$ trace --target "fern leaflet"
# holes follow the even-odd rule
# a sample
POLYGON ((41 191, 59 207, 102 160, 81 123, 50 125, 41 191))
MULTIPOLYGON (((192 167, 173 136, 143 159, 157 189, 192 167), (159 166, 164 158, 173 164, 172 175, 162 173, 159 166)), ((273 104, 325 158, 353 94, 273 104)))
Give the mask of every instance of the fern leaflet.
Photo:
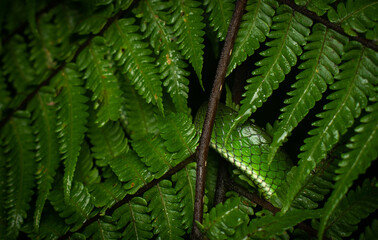
POLYGON ((113 214, 113 219, 117 221, 117 225, 118 229, 124 229, 122 236, 127 237, 130 239, 150 239, 153 237, 151 221, 152 220, 149 214, 150 210, 147 206, 147 201, 143 198, 139 197, 135 197, 129 202, 117 209, 113 214))
POLYGON ((372 85, 377 84, 377 71, 378 67, 376 66, 378 54, 369 49, 363 48, 357 42, 349 42, 345 48, 346 53, 343 57, 344 64, 340 66, 341 72, 334 78, 339 79, 330 88, 335 91, 327 98, 332 101, 323 107, 326 110, 318 115, 321 119, 313 125, 317 127, 309 132, 311 137, 306 139, 304 144, 301 148, 302 152, 299 156, 300 159, 298 168, 292 169, 296 177, 295 182, 289 182, 283 207, 285 212, 288 208, 305 181, 310 172, 320 160, 324 159, 326 154, 346 131, 354 122, 354 118, 356 118, 360 115, 361 109, 365 108, 367 104, 367 96, 375 94, 371 92, 372 85))
POLYGON ((107 31, 105 36, 110 45, 115 52, 115 57, 119 64, 123 69, 123 73, 125 73, 139 94, 143 96, 149 104, 151 102, 157 105, 163 113, 162 92, 161 82, 158 75, 158 70, 153 63, 154 60, 151 56, 151 51, 148 47, 148 44, 142 41, 142 36, 137 32, 139 28, 138 26, 134 25, 135 19, 132 18, 128 19, 122 19, 115 21, 107 31))
POLYGON ((45 203, 52 186, 57 169, 59 165, 59 160, 60 158, 59 153, 58 140, 56 132, 56 108, 53 96, 54 89, 43 87, 30 104, 29 107, 33 114, 34 128, 37 135, 37 151, 36 155, 39 160, 37 171, 38 196, 36 201, 36 205, 34 215, 34 226, 37 231, 38 229, 40 220, 45 203))
POLYGON ((282 109, 283 112, 280 117, 281 120, 273 136, 269 158, 271 162, 277 150, 291 132, 298 124, 308 114, 309 110, 315 106, 315 102, 320 100, 328 85, 333 84, 333 76, 339 73, 338 65, 341 61, 341 55, 343 51, 343 44, 345 40, 342 36, 320 24, 315 24, 311 35, 306 39, 310 42, 303 48, 307 51, 301 56, 301 60, 307 60, 298 67, 303 71, 296 76, 298 80, 293 86, 294 90, 288 93, 292 97, 284 102, 288 105, 282 109))
POLYGON ((35 154, 34 152, 36 148, 34 140, 33 131, 30 125, 29 118, 30 114, 27 112, 19 112, 20 117, 15 117, 10 120, 3 131, 2 136, 5 147, 4 146, 4 151, 6 159, 6 173, 7 177, 6 182, 6 198, 5 207, 7 212, 6 227, 7 225, 6 236, 10 239, 16 239, 23 223, 27 216, 27 210, 29 210, 31 197, 33 193, 33 188, 35 184, 34 176, 36 169, 35 154))
POLYGON ((237 118, 234 124, 233 128, 238 124, 245 121, 255 110, 263 104, 272 93, 274 89, 278 88, 278 84, 284 80, 285 76, 297 62, 297 56, 302 53, 302 49, 300 46, 306 43, 305 37, 309 34, 310 30, 308 28, 313 23, 310 19, 300 14, 294 13, 287 5, 281 5, 277 10, 277 12, 273 20, 272 30, 268 36, 274 40, 266 44, 271 47, 260 54, 265 58, 255 64, 261 67, 251 73, 255 76, 247 81, 246 92, 242 95, 245 97, 241 102, 242 104, 237 118))
POLYGON ((204 49, 203 39, 204 31, 202 30, 206 25, 202 22, 203 18, 202 16, 203 10, 199 7, 200 3, 194 0, 189 0, 185 1, 181 0, 173 0, 173 7, 171 11, 173 15, 171 17, 171 24, 174 24, 174 30, 177 43, 181 52, 189 61, 192 65, 202 86, 202 78, 203 56, 203 47, 204 49))
POLYGON ((144 196, 149 203, 147 207, 151 210, 152 224, 154 230, 154 234, 160 239, 174 240, 179 239, 185 234, 184 227, 182 224, 182 220, 180 204, 180 200, 176 194, 176 190, 172 187, 172 183, 168 180, 163 180, 156 185, 156 186, 145 193, 144 196))
POLYGON ((378 36, 377 31, 377 21, 376 14, 378 10, 378 2, 375 0, 349 0, 345 3, 341 1, 337 6, 337 11, 331 9, 328 13, 328 17, 330 21, 341 25, 345 32, 351 36, 357 36, 357 33, 366 33, 366 36, 368 39, 377 40, 378 36))
POLYGON ((142 17, 142 31, 144 31, 146 36, 150 38, 150 43, 158 56, 157 63, 159 67, 159 72, 162 80, 175 105, 177 112, 189 112, 186 101, 187 101, 189 88, 188 89, 189 80, 185 77, 189 76, 189 72, 184 69, 187 65, 179 51, 178 46, 173 40, 175 38, 172 27, 167 23, 168 16, 167 12, 171 6, 170 2, 152 1, 141 1, 138 12, 142 17))
POLYGON ((270 30, 270 27, 272 23, 272 19, 275 12, 274 8, 277 8, 277 1, 273 1, 269 0, 268 1, 258 0, 248 0, 246 8, 247 13, 243 15, 242 21, 236 38, 234 47, 228 68, 227 75, 231 73, 234 68, 241 63, 246 60, 247 56, 253 55, 254 51, 260 47, 260 42, 264 41, 270 30))
POLYGON ((378 104, 376 101, 374 104, 367 107, 366 110, 370 113, 361 119, 362 124, 358 126, 355 130, 358 133, 351 138, 351 142, 347 145, 350 151, 342 155, 343 160, 339 164, 340 168, 335 171, 339 174, 336 179, 337 181, 334 187, 335 188, 331 195, 328 199, 324 207, 325 214, 322 217, 320 225, 320 235, 322 235, 329 219, 336 208, 352 184, 355 179, 357 179, 358 175, 364 173, 370 165, 372 161, 376 160, 378 153, 378 127, 377 123, 378 115, 378 104))
POLYGON ((217 37, 222 41, 226 38, 227 33, 229 24, 232 16, 235 5, 234 0, 218 1, 220 0, 205 0, 203 4, 207 6, 206 11, 206 12, 210 13, 209 20, 210 18, 210 24, 217 33, 217 37))
POLYGON ((116 226, 114 225, 112 220, 114 220, 109 216, 104 216, 96 221, 90 225, 85 229, 84 233, 87 239, 100 240, 111 240, 115 240, 120 239, 121 235, 117 230, 118 230, 116 226))
POLYGON ((88 115, 87 111, 88 107, 85 103, 89 100, 84 94, 85 90, 82 85, 83 81, 81 80, 79 72, 76 70, 75 65, 70 65, 66 66, 56 78, 55 81, 59 82, 59 88, 61 91, 56 100, 60 107, 58 113, 58 124, 57 131, 59 132, 60 144, 60 150, 65 167, 63 185, 64 183, 64 195, 66 200, 68 201, 69 197, 76 165, 82 142, 87 128, 85 127, 88 115))
POLYGON ((91 42, 91 44, 81 52, 77 59, 77 63, 81 71, 85 69, 84 79, 87 79, 86 88, 90 89, 93 93, 92 100, 95 104, 95 109, 98 109, 96 123, 101 127, 110 120, 115 121, 119 119, 122 102, 122 93, 119 88, 117 79, 113 73, 112 62, 106 58, 108 53, 108 49, 105 42, 105 39, 101 37, 95 37, 91 42))

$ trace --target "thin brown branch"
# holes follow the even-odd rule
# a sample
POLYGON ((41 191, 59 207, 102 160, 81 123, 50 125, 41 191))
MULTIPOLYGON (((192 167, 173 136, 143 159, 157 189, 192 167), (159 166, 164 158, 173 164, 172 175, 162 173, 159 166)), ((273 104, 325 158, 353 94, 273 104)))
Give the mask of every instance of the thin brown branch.
POLYGON ((207 111, 200 140, 200 144, 196 152, 197 163, 196 174, 196 193, 194 209, 192 239, 201 239, 201 233, 196 223, 197 221, 202 223, 203 215, 204 192, 205 188, 206 169, 210 138, 215 118, 217 107, 220 99, 228 65, 237 33, 246 4, 246 0, 238 0, 229 26, 227 35, 221 54, 217 69, 215 78, 211 92, 207 111))
POLYGON ((357 41, 361 43, 363 45, 374 50, 374 51, 378 51, 378 46, 374 41, 368 40, 366 38, 356 35, 358 36, 351 36, 346 33, 345 32, 340 25, 338 25, 334 23, 332 23, 326 19, 319 16, 315 13, 309 10, 302 6, 296 5, 294 1, 288 0, 280 0, 278 1, 289 6, 296 11, 312 19, 313 21, 318 22, 322 24, 331 29, 332 29, 341 34, 348 37, 351 40, 357 41))
MULTIPOLYGON (((114 211, 131 200, 136 197, 141 196, 147 191, 158 184, 160 182, 165 179, 167 179, 184 168, 184 167, 190 163, 195 161, 194 155, 192 155, 186 159, 175 166, 168 171, 161 177, 153 180, 142 187, 135 193, 130 195, 126 195, 123 199, 116 203, 111 207, 105 211, 105 215, 110 216, 111 216, 114 211)), ((100 219, 103 214, 101 212, 84 222, 82 226, 77 230, 75 232, 71 232, 69 231, 64 235, 58 238, 58 240, 69 239, 74 233, 79 232, 83 230, 91 224, 100 219)))

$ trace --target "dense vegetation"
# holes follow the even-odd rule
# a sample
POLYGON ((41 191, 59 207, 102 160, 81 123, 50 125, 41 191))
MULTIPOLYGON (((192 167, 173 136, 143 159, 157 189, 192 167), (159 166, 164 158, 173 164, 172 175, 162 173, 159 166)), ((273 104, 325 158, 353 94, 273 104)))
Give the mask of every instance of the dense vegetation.
MULTIPOLYGON (((1 65, 0 86, 0 239, 87 239, 187 239, 191 237, 195 198, 196 166, 194 156, 199 137, 192 122, 197 109, 208 98, 220 54, 235 6, 235 0, 169 0, 98 0, 94 1, 2 0, 0 6, 1 65)), ((294 165, 274 197, 267 202, 256 194, 248 178, 214 152, 210 152, 207 167, 204 220, 196 225, 208 239, 277 239, 340 238, 373 239, 377 231, 378 185, 375 172, 378 149, 378 26, 377 22, 378 2, 374 0, 350 0, 346 1, 324 0, 248 0, 231 55, 222 101, 235 106, 241 98, 237 123, 241 124, 251 118, 272 136, 270 160, 281 147, 290 155, 294 165), (226 181, 224 185, 217 183, 218 173, 226 181)))

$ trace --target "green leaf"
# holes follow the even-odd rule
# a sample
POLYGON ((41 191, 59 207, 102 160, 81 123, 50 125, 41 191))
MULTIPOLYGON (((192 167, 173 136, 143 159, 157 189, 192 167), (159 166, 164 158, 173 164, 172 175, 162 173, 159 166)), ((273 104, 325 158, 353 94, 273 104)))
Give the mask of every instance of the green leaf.
POLYGON ((103 207, 108 208, 110 207, 124 198, 126 194, 126 192, 122 185, 122 183, 118 180, 116 176, 112 175, 111 177, 107 178, 101 182, 90 185, 88 188, 91 194, 93 204, 97 207, 103 207))
POLYGON ((292 180, 295 182, 288 182, 289 187, 286 191, 285 201, 283 207, 283 211, 286 211, 297 194, 300 188, 304 185, 307 178, 318 162, 325 158, 327 153, 354 122, 354 119, 360 115, 362 109, 366 107, 367 103, 367 96, 374 95, 372 86, 377 84, 378 67, 376 66, 378 62, 378 54, 367 48, 362 48, 357 42, 349 42, 346 47, 346 52, 343 56, 343 63, 340 67, 340 73, 335 77, 337 80, 330 88, 335 91, 327 97, 330 102, 324 106, 324 111, 316 116, 322 119, 313 124, 316 128, 308 132, 312 137, 305 139, 305 143, 301 148, 302 153, 299 156, 300 159, 298 168, 292 170, 294 176, 298 176, 292 180))
POLYGON ((332 8, 331 4, 337 0, 295 0, 295 3, 300 6, 304 6, 309 10, 316 13, 318 16, 322 16, 323 15, 331 8, 332 8))
POLYGON ((360 235, 359 240, 365 240, 374 239, 376 236, 377 231, 378 233, 378 220, 374 218, 370 226, 368 226, 365 228, 365 232, 360 235))
POLYGON ((175 189, 179 198, 181 199, 180 205, 182 218, 183 218, 183 224, 188 231, 190 233, 193 221, 193 216, 195 197, 196 170, 196 164, 194 163, 189 164, 179 172, 172 176, 172 179, 175 184, 175 189))
POLYGON ((96 124, 90 123, 90 126, 88 134, 92 146, 91 148, 93 157, 96 158, 96 165, 101 166, 105 166, 111 162, 115 158, 124 154, 129 150, 128 141, 122 128, 118 122, 110 122, 99 128, 96 124))
POLYGON ((153 237, 151 221, 152 220, 149 214, 150 210, 147 207, 147 201, 143 198, 139 197, 135 197, 129 202, 114 211, 113 216, 113 220, 117 221, 117 225, 118 229, 124 229, 122 235, 123 236, 129 239, 150 239, 153 237))
POLYGON ((185 58, 189 60, 193 67, 202 86, 202 84, 203 51, 204 46, 203 41, 203 37, 204 33, 203 29, 206 25, 202 22, 203 18, 202 15, 203 11, 200 7, 200 3, 194 0, 189 0, 185 1, 179 0, 173 0, 173 6, 171 10, 171 19, 170 24, 174 24, 173 31, 174 29, 174 34, 177 39, 176 41, 182 54, 185 58))
POLYGON ((79 73, 73 64, 65 67, 56 77, 55 81, 59 82, 59 88, 60 92, 56 100, 59 106, 57 128, 59 135, 60 151, 65 167, 63 185, 64 183, 64 198, 68 201, 69 197, 76 165, 84 135, 87 129, 86 126, 88 114, 87 111, 88 107, 85 103, 89 100, 85 95, 85 90, 82 86, 83 82, 79 73))
MULTIPOLYGON (((8 239, 16 239, 27 216, 27 212, 29 208, 35 182, 34 175, 36 171, 36 165, 35 154, 36 146, 34 140, 33 131, 28 116, 21 118, 14 116, 2 130, 2 135, 4 146, 4 151, 6 160, 6 197, 5 206, 7 213, 7 217, 6 221, 7 225, 6 235, 8 239)), ((30 115, 28 112, 20 113, 20 115, 30 115)))
POLYGON ((192 123, 192 119, 185 114, 181 113, 176 114, 172 113, 165 117, 161 119, 161 137, 165 140, 164 145, 168 151, 174 154, 174 158, 176 163, 180 162, 184 160, 195 152, 197 145, 199 137, 196 133, 195 127, 192 123))
POLYGON ((77 231, 85 221, 89 219, 94 206, 91 201, 91 196, 88 191, 88 190, 82 183, 78 182, 74 182, 69 198, 66 202, 63 192, 61 188, 55 188, 49 195, 49 200, 53 207, 59 214, 59 216, 65 219, 66 224, 70 225, 70 231, 77 231))
POLYGON ((74 181, 82 182, 83 184, 87 186, 101 181, 101 178, 99 174, 99 170, 94 164, 94 160, 91 154, 90 149, 87 142, 85 140, 82 145, 77 163, 76 169, 75 170, 74 181))
POLYGON ((234 10, 235 6, 234 0, 227 0, 223 1, 215 0, 205 0, 203 4, 204 5, 206 6, 206 12, 209 13, 210 24, 217 33, 217 37, 222 41, 226 38, 227 33, 229 24, 234 10))
POLYGON ((29 106, 33 114, 33 124, 37 137, 37 151, 36 155, 39 161, 37 168, 37 178, 38 196, 36 201, 36 205, 34 213, 34 227, 38 232, 39 224, 46 200, 51 189, 57 169, 59 165, 60 155, 59 157, 58 138, 56 132, 56 123, 57 119, 56 112, 56 103, 53 97, 53 89, 46 87, 44 87, 35 97, 29 106))
MULTIPOLYGON (((378 204, 377 200, 378 196, 378 186, 377 181, 374 177, 373 179, 365 179, 362 185, 357 187, 355 191, 350 191, 347 196, 343 198, 339 205, 337 207, 332 213, 325 227, 327 230, 326 235, 332 238, 340 239, 343 237, 348 237, 358 228, 357 225, 361 220, 367 217, 378 209, 378 204)), ((318 227, 316 224, 314 227, 318 227)), ((319 234, 319 239, 321 236, 319 234)))
POLYGON ((322 209, 314 210, 301 210, 293 209, 282 215, 278 213, 274 216, 267 216, 260 218, 252 219, 248 226, 248 229, 244 237, 251 237, 254 239, 269 239, 274 238, 276 234, 279 234, 303 221, 307 219, 319 218, 322 213, 322 209))
POLYGON ((315 24, 311 34, 307 39, 308 42, 304 48, 305 51, 301 58, 304 62, 298 67, 304 70, 297 75, 297 81, 291 86, 295 89, 287 94, 292 97, 284 101, 288 105, 282 109, 282 113, 279 118, 281 119, 278 125, 277 129, 274 133, 271 145, 271 150, 268 161, 272 160, 276 152, 292 131, 304 118, 315 105, 315 102, 320 100, 328 85, 332 84, 335 75, 339 73, 338 65, 341 61, 341 55, 343 52, 343 44, 345 40, 341 35, 323 25, 315 24))
POLYGON ((206 234, 210 239, 227 239, 233 235, 234 235, 240 225, 244 223, 249 221, 248 212, 249 211, 244 204, 241 203, 241 199, 238 197, 232 197, 223 204, 219 204, 215 207, 207 214, 204 215, 203 224, 199 224, 202 232, 206 234))
POLYGON ((181 213, 180 200, 176 194, 176 190, 172 187, 172 183, 168 180, 163 180, 144 194, 144 196, 149 203, 148 207, 151 212, 153 231, 155 235, 157 235, 158 239, 176 240, 181 239, 185 233, 183 224, 183 219, 181 213))
POLYGON ((245 121, 256 109, 262 105, 272 93, 274 89, 278 89, 278 84, 284 80, 286 74, 290 72, 292 66, 296 64, 298 55, 302 54, 302 50, 301 46, 306 43, 305 37, 309 34, 312 21, 308 18, 300 14, 292 12, 292 9, 285 5, 280 5, 274 18, 273 19, 272 31, 267 36, 273 40, 265 44, 270 48, 259 54, 265 58, 255 64, 260 67, 251 73, 255 76, 247 80, 248 84, 245 88, 246 92, 242 95, 245 97, 241 102, 241 106, 238 117, 235 122, 233 129, 238 124, 245 121))
POLYGON ((358 33, 366 33, 365 36, 372 40, 377 40, 378 35, 373 33, 377 30, 377 20, 376 13, 378 10, 378 2, 374 0, 349 0, 345 2, 347 3, 341 2, 337 5, 337 10, 331 9, 328 13, 328 17, 330 21, 337 24, 341 26, 345 32, 351 36, 357 36, 358 33))
POLYGON ((110 239, 108 240, 115 239, 113 240, 120 239, 121 235, 117 230, 118 230, 116 226, 113 224, 112 217, 108 216, 105 216, 97 220, 87 227, 84 232, 85 236, 89 239, 98 240, 110 239))
POLYGON ((275 14, 275 8, 277 8, 277 1, 267 0, 269 1, 257 0, 249 0, 247 3, 246 10, 247 12, 243 15, 241 24, 238 31, 230 61, 228 68, 227 75, 229 75, 236 67, 238 65, 245 61, 247 57, 253 55, 254 51, 260 47, 260 42, 264 42, 269 33, 272 22, 273 15, 275 14))
POLYGON ((151 136, 147 136, 144 138, 132 141, 132 146, 133 148, 141 159, 142 162, 148 166, 148 171, 154 173, 154 177, 157 178, 161 177, 165 173, 175 165, 177 164, 172 153, 168 152, 164 144, 163 140, 160 136, 156 136, 151 138, 151 136))
POLYGON ((121 182, 124 182, 124 188, 127 190, 128 194, 133 194, 137 192, 140 188, 148 183, 154 179, 153 173, 147 170, 147 165, 145 165, 134 151, 130 149, 124 156, 120 156, 112 160, 110 163, 111 168, 121 182))
POLYGON ((129 83, 125 78, 123 86, 122 84, 122 89, 125 93, 124 120, 123 118, 126 131, 131 137, 131 138, 135 140, 143 138, 149 135, 156 136, 159 132, 157 117, 155 117, 158 113, 153 105, 146 103, 129 83))
POLYGON ((187 65, 179 51, 178 45, 173 42, 174 37, 175 38, 173 30, 168 21, 169 17, 168 12, 172 2, 164 2, 157 0, 153 1, 141 1, 137 15, 142 17, 142 30, 145 34, 145 36, 150 38, 150 43, 158 57, 157 62, 159 69, 160 77, 163 82, 175 105, 177 112, 185 112, 189 113, 189 110, 187 106, 187 101, 189 88, 188 87, 189 81, 186 76, 189 76, 189 72, 184 69, 188 66, 187 65))
POLYGON ((319 236, 322 236, 328 221, 332 214, 351 186, 354 180, 356 180, 359 175, 364 173, 371 164, 371 162, 377 159, 378 155, 378 126, 377 122, 378 116, 378 104, 376 101, 374 104, 367 107, 366 110, 370 113, 361 119, 362 124, 358 126, 355 130, 357 134, 352 137, 350 143, 346 145, 350 150, 350 151, 342 155, 343 160, 339 164, 340 168, 335 171, 339 174, 336 178, 336 183, 334 187, 334 190, 324 206, 325 212, 321 219, 319 234, 319 236))
POLYGON ((87 80, 86 84, 86 88, 91 90, 93 93, 91 100, 95 102, 95 109, 97 109, 97 118, 96 122, 100 128, 101 127, 110 120, 115 121, 119 119, 121 107, 123 102, 122 93, 118 85, 118 81, 114 74, 114 69, 111 61, 107 57, 109 54, 109 49, 105 42, 104 38, 97 36, 92 40, 90 45, 81 52, 77 59, 77 63, 80 69, 81 70, 85 70, 84 78, 87 80))
POLYGON ((131 83, 142 97, 145 98, 147 103, 151 102, 158 106, 163 113, 162 92, 161 82, 158 74, 158 70, 153 63, 154 59, 151 55, 151 51, 148 47, 148 44, 142 41, 142 36, 137 32, 139 28, 138 26, 134 25, 135 19, 131 18, 127 19, 122 19, 115 21, 112 25, 106 32, 105 36, 112 49, 115 51, 115 58, 123 69, 122 73, 126 74, 131 83))

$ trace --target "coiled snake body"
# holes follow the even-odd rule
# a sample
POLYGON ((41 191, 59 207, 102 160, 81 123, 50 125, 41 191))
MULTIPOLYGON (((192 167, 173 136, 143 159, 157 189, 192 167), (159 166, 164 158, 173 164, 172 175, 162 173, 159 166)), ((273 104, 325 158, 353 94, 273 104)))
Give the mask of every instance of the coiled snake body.
MULTIPOLYGON (((285 178, 287 171, 291 168, 292 164, 287 154, 280 150, 276 154, 270 165, 268 163, 269 146, 271 142, 271 137, 260 128, 250 121, 248 121, 232 130, 226 143, 225 142, 226 135, 229 131, 235 118, 237 117, 237 112, 230 108, 220 104, 217 113, 211 139, 210 146, 214 149, 251 179, 266 199, 270 198, 281 183, 285 178)), ((197 113, 195 120, 197 131, 201 131, 207 108, 207 104, 203 104, 200 108, 197 113)))

